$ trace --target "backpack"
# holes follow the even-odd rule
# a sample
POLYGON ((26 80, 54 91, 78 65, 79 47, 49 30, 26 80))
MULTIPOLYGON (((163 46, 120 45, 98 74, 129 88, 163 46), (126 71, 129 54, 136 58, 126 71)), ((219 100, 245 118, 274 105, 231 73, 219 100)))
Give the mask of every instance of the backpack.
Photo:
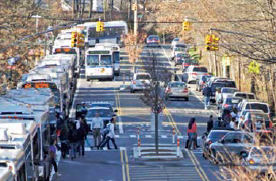
POLYGON ((105 135, 109 133, 110 131, 110 124, 109 124, 106 126, 107 127, 103 129, 103 135, 105 135))

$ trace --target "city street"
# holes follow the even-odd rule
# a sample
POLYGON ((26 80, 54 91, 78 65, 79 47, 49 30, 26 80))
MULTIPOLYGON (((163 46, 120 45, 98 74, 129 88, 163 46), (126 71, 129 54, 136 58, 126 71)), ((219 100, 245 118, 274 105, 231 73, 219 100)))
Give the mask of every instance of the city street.
MULTIPOLYGON (((116 136, 116 142, 120 149, 104 150, 91 149, 86 142, 86 152, 85 156, 72 161, 69 158, 65 159, 61 159, 59 166, 60 172, 64 175, 56 180, 71 180, 75 179, 104 181, 131 181, 146 180, 150 181, 157 180, 193 180, 201 181, 217 180, 215 173, 220 168, 211 164, 202 157, 202 148, 196 150, 188 151, 185 149, 184 154, 184 158, 179 161, 148 161, 134 160, 133 155, 133 148, 137 143, 137 128, 140 127, 140 136, 142 144, 149 143, 154 143, 154 132, 151 131, 150 126, 151 115, 150 108, 146 106, 139 97, 142 93, 131 93, 127 90, 119 91, 120 86, 124 84, 123 79, 126 85, 129 81, 129 77, 132 66, 128 63, 128 59, 125 52, 121 50, 123 59, 121 62, 121 75, 114 81, 93 81, 87 82, 82 75, 78 82, 78 87, 75 95, 71 117, 74 117, 75 105, 82 102, 101 101, 111 101, 118 112, 116 136)), ((184 150, 185 141, 187 140, 187 128, 190 118, 195 117, 198 125, 198 143, 201 147, 201 136, 206 130, 206 123, 210 115, 216 115, 215 105, 211 110, 204 110, 204 106, 202 102, 202 94, 195 91, 195 87, 192 83, 190 86, 190 100, 187 102, 183 100, 170 100, 165 102, 168 112, 164 113, 164 119, 162 125, 162 130, 159 139, 159 144, 168 144, 172 143, 173 129, 173 125, 176 125, 176 132, 180 139, 180 147, 184 150)), ((154 48, 154 52, 159 54, 158 59, 161 66, 165 66, 169 69, 171 68, 168 56, 170 50, 165 45, 160 48, 154 48)), ((143 59, 149 54, 145 47, 138 65, 143 68, 143 59)), ((90 134, 88 138, 91 144, 93 144, 93 138, 90 134)))

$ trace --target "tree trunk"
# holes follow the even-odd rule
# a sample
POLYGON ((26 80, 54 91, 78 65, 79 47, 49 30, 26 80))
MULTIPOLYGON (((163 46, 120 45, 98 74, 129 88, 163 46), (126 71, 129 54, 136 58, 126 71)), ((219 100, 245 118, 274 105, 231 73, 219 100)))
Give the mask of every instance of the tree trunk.
POLYGON ((85 9, 85 0, 83 0, 82 7, 82 17, 83 17, 85 9))
POLYGON ((89 18, 92 18, 92 14, 93 6, 93 0, 90 0, 90 4, 89 13, 89 18))

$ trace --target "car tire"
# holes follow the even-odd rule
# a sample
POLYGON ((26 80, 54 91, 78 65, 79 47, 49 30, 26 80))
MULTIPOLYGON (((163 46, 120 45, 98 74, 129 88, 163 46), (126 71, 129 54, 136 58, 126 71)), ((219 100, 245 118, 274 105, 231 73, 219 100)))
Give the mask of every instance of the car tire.
POLYGON ((87 79, 85 80, 89 82, 91 80, 89 78, 85 78, 87 79))

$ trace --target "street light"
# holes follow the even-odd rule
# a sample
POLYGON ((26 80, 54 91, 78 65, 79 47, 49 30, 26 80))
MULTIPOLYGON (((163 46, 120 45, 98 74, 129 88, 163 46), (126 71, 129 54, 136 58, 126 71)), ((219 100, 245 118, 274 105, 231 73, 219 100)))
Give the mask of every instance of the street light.
POLYGON ((36 19, 36 33, 38 33, 38 20, 42 17, 38 15, 34 15, 31 17, 36 19))

